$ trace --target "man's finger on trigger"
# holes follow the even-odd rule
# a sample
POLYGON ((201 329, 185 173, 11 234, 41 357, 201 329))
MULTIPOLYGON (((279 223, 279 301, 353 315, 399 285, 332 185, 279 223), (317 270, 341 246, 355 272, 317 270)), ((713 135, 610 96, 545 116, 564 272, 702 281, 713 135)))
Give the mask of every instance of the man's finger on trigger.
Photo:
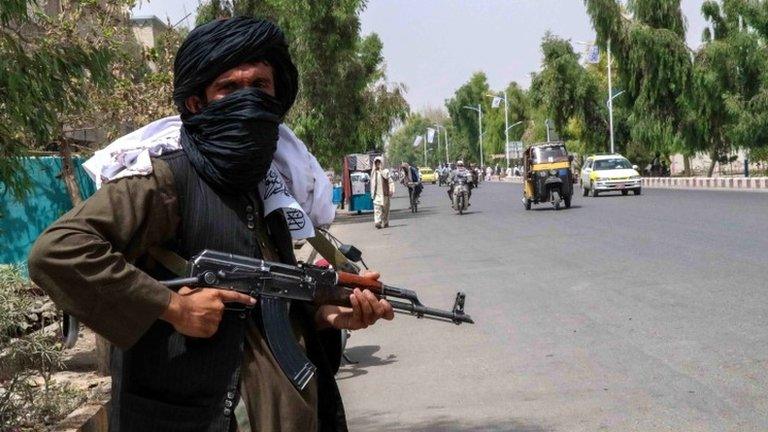
POLYGON ((256 303, 256 299, 250 296, 235 291, 223 290, 219 290, 219 298, 224 302, 233 302, 240 303, 246 305, 252 305, 256 303))

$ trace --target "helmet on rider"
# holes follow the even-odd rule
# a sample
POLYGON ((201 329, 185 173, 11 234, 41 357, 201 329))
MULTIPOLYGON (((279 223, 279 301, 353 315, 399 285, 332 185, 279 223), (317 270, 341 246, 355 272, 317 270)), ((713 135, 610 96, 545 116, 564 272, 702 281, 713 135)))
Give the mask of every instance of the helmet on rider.
POLYGON ((464 162, 462 160, 458 160, 460 161, 457 161, 456 165, 459 167, 464 167, 464 162))

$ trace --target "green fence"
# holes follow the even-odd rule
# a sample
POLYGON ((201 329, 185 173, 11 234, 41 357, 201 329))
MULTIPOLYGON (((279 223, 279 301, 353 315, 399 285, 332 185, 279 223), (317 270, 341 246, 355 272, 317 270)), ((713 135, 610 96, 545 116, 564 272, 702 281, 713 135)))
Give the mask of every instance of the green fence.
MULTIPOLYGON (((15 199, 0 181, 0 264, 25 264, 31 246, 42 231, 72 207, 70 199, 63 182, 59 177, 62 165, 61 158, 50 156, 44 157, 31 157, 23 159, 23 165, 31 180, 31 188, 27 196, 21 201, 15 199)), ((81 167, 83 160, 75 156, 74 161, 77 179, 84 199, 95 193, 95 186, 81 167)))

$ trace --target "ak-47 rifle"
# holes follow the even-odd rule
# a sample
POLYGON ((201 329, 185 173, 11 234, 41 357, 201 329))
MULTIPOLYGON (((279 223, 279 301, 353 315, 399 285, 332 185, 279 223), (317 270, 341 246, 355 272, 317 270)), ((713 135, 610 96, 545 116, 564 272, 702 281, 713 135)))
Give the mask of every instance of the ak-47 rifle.
MULTIPOLYGON (((295 300, 321 305, 350 306, 349 296, 353 288, 368 289, 378 297, 389 301, 395 311, 412 314, 419 318, 426 318, 455 323, 474 323, 470 316, 464 313, 465 293, 457 293, 453 309, 449 311, 430 308, 423 305, 414 291, 387 285, 380 282, 354 274, 302 264, 295 266, 209 250, 204 250, 189 262, 189 277, 160 282, 172 289, 187 286, 208 287, 232 290, 258 298, 263 319, 265 335, 274 356, 283 371, 297 389, 303 389, 317 370, 296 343, 288 316, 288 300, 295 300)), ((227 305, 229 310, 244 310, 246 306, 227 305)))

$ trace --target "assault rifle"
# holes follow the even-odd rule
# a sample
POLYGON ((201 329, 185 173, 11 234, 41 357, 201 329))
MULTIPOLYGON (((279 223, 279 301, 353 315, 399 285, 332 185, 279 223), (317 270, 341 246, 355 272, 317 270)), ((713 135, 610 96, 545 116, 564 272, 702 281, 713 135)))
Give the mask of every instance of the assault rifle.
MULTIPOLYGON (((459 324, 474 323, 470 316, 464 313, 465 293, 458 292, 452 311, 434 309, 423 305, 414 291, 391 286, 354 274, 303 264, 294 266, 209 250, 205 250, 191 259, 189 266, 189 277, 160 282, 170 288, 189 286, 208 287, 232 290, 259 298, 258 304, 261 309, 265 335, 271 350, 282 370, 297 389, 303 390, 317 369, 309 360, 296 342, 289 320, 288 311, 289 300, 308 302, 318 305, 350 306, 349 296, 353 288, 368 289, 379 298, 387 299, 397 312, 412 314, 419 318, 426 318, 459 324)), ((249 307, 242 305, 227 305, 227 309, 243 311, 249 307)))

